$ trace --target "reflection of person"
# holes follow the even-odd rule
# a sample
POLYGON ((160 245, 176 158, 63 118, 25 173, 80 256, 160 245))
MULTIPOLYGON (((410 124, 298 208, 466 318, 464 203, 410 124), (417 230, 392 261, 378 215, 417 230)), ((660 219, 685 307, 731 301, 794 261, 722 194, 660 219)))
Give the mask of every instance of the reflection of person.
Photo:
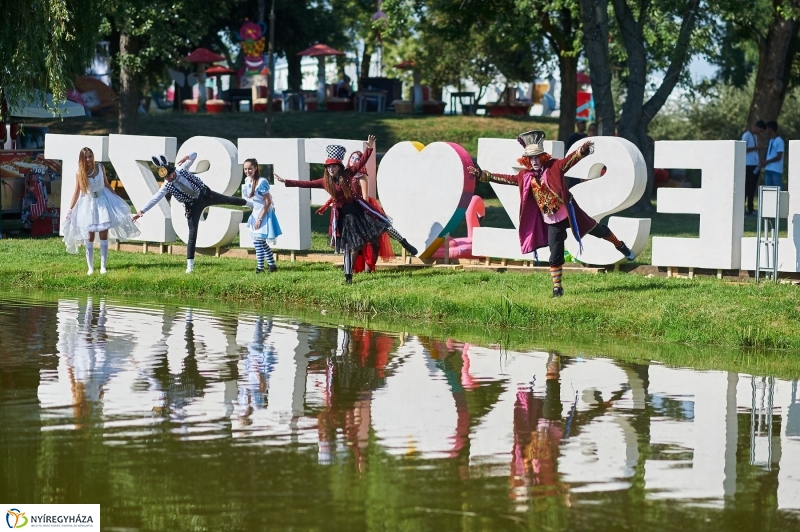
POLYGON ((168 194, 184 205, 185 213, 189 227, 189 236, 187 244, 187 266, 186 273, 191 273, 194 268, 194 260, 198 226, 203 212, 207 207, 215 205, 224 205, 253 206, 253 201, 224 195, 213 191, 196 175, 187 171, 197 156, 196 152, 183 157, 176 167, 170 164, 164 156, 151 158, 158 168, 158 175, 166 181, 158 192, 150 199, 140 211, 133 216, 134 222, 142 216, 168 194))
POLYGON ((566 489, 558 482, 558 468, 559 446, 563 437, 562 404, 560 394, 560 356, 551 354, 547 366, 545 398, 537 397, 530 389, 520 388, 517 393, 514 409, 514 438, 511 468, 511 497, 516 500, 528 500, 533 496, 566 495, 566 489))
POLYGON ((766 158, 763 163, 765 171, 765 177, 764 182, 765 186, 771 186, 782 187, 782 178, 784 163, 784 155, 785 147, 783 139, 778 134, 778 124, 774 121, 770 121, 766 123, 767 131, 770 138, 767 150, 766 158))
POLYGON ((550 271, 553 284, 553 297, 563 296, 561 277, 564 260, 564 243, 569 228, 582 249, 581 238, 588 234, 611 242, 619 252, 629 260, 635 259, 635 254, 604 225, 598 223, 578 206, 566 186, 565 173, 593 150, 593 141, 585 141, 580 149, 561 159, 555 159, 544 151, 543 142, 545 135, 543 131, 529 131, 518 136, 518 140, 524 147, 524 154, 517 161, 524 166, 517 175, 495 174, 472 167, 467 167, 471 174, 485 182, 489 181, 518 186, 521 198, 519 232, 521 253, 530 253, 545 245, 550 247, 550 271))
POLYGON ((244 411, 241 417, 247 420, 254 410, 263 408, 266 404, 269 380, 273 368, 277 360, 274 347, 266 343, 272 328, 272 322, 259 317, 256 321, 254 334, 252 342, 248 346, 248 353, 245 362, 245 371, 241 378, 239 389, 239 404, 244 411))
POLYGON ((131 220, 129 206, 110 187, 103 166, 95 161, 93 151, 87 146, 80 151, 75 190, 66 217, 63 240, 69 253, 77 253, 78 245, 84 245, 88 268, 88 276, 94 273, 94 244, 95 232, 100 235, 101 262, 100 274, 106 274, 109 231, 113 238, 128 240, 141 234, 131 220))
MULTIPOLYGON (((345 168, 343 163, 345 147, 331 144, 327 148, 328 158, 325 163, 325 173, 322 178, 311 181, 285 180, 276 174, 276 179, 289 187, 314 188, 323 188, 330 194, 332 206, 331 240, 336 252, 344 254, 344 262, 345 282, 349 285, 352 281, 353 265, 359 252, 365 245, 379 237, 383 232, 396 233, 388 219, 372 209, 363 200, 359 201, 361 192, 358 188, 354 189, 352 183, 354 176, 362 172, 374 148, 375 137, 370 135, 368 139, 368 147, 362 159, 353 167, 345 168)), ((417 250, 398 234, 398 239, 412 254, 416 254, 417 250)))
POLYGON ((248 224, 256 251, 257 263, 256 274, 263 273, 265 259, 268 264, 269 272, 277 271, 275 260, 270 245, 275 245, 276 239, 282 232, 276 216, 268 181, 260 176, 257 160, 253 158, 244 161, 243 170, 247 178, 242 188, 242 196, 253 201, 253 211, 248 220, 248 224))
POLYGON ((766 129, 766 125, 763 120, 758 120, 750 129, 744 132, 741 140, 746 143, 746 153, 745 192, 747 204, 745 215, 754 215, 754 198, 758 185, 760 173, 758 140, 758 136, 766 129))

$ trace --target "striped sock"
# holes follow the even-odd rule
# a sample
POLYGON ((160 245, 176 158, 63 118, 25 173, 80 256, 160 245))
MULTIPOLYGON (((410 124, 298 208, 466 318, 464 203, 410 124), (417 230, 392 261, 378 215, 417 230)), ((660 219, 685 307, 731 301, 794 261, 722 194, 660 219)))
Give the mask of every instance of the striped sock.
POLYGON ((622 244, 622 242, 615 236, 613 232, 612 232, 604 238, 604 239, 610 242, 614 245, 615 248, 619 248, 622 244))
POLYGON ((265 252, 264 247, 266 244, 264 240, 258 239, 254 241, 254 246, 256 250, 257 269, 263 270, 264 264, 265 252))
POLYGON ((554 287, 561 287, 562 283, 562 266, 561 265, 557 266, 550 266, 550 273, 551 277, 554 287))
POLYGON ((265 257, 267 262, 270 266, 275 266, 275 261, 273 253, 270 246, 265 242, 267 241, 261 241, 263 242, 264 254, 265 257))

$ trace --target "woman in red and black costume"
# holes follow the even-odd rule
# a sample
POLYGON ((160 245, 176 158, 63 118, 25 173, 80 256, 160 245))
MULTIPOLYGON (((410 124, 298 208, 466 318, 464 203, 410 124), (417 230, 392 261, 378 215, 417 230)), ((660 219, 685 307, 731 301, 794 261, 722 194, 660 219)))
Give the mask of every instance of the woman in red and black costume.
MULTIPOLYGON (((395 256, 388 233, 384 231, 379 238, 364 246, 354 262, 353 269, 354 273, 366 272, 370 273, 376 271, 376 264, 379 256, 384 262, 392 260, 395 256)), ((377 200, 369 195, 369 185, 367 177, 366 167, 361 172, 354 174, 351 181, 351 188, 358 197, 359 201, 363 200, 374 210, 384 217, 388 218, 377 200)), ((347 169, 355 167, 364 157, 363 151, 353 151, 348 159, 347 169)), ((329 199, 316 213, 322 214, 332 205, 333 200, 329 199)), ((332 228, 329 227, 329 235, 332 228)))
POLYGON ((416 255, 417 250, 393 229, 391 222, 387 217, 363 200, 360 186, 353 187, 354 176, 362 172, 374 149, 375 136, 369 135, 367 145, 367 149, 359 162, 346 169, 342 163, 346 151, 343 146, 330 145, 326 147, 327 157, 324 177, 311 181, 286 180, 275 174, 276 179, 289 187, 312 188, 323 188, 331 195, 331 203, 334 207, 331 214, 331 243, 337 253, 344 253, 344 262, 345 280, 348 285, 352 282, 353 265, 358 254, 365 245, 376 240, 385 232, 397 239, 411 254, 416 255))

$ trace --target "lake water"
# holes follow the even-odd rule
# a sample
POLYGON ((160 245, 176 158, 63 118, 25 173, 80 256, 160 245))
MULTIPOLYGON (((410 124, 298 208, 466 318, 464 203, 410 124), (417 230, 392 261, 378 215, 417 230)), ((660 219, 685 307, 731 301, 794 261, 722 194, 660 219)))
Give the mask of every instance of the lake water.
POLYGON ((100 503, 104 530, 682 530, 800 530, 800 397, 797 380, 725 371, 704 371, 535 351, 523 352, 461 343, 457 338, 434 338, 356 328, 325 326, 240 308, 207 310, 174 304, 134 304, 98 297, 66 297, 44 300, 0 293, 0 503, 100 503))

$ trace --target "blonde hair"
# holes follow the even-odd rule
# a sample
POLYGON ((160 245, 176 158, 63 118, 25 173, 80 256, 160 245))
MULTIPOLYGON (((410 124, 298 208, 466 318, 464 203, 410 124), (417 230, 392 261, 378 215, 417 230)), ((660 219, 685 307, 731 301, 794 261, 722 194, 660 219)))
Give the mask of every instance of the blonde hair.
POLYGON ((92 150, 85 146, 80 152, 79 156, 77 178, 77 184, 81 193, 85 194, 89 192, 89 174, 92 172, 94 168, 89 168, 86 162, 85 158, 88 153, 94 155, 92 150))

